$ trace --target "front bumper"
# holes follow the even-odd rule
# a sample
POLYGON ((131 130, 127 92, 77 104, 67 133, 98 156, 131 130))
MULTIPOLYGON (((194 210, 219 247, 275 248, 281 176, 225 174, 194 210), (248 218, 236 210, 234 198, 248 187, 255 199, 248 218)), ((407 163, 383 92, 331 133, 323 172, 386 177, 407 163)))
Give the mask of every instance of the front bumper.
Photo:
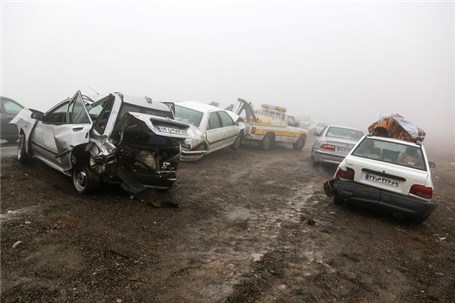
POLYGON ((376 210, 389 212, 392 213, 397 212, 404 215, 415 218, 427 218, 436 207, 434 203, 413 196, 403 195, 380 189, 352 181, 336 179, 332 179, 324 184, 324 189, 328 197, 335 195, 338 197, 343 198, 355 204, 376 210))

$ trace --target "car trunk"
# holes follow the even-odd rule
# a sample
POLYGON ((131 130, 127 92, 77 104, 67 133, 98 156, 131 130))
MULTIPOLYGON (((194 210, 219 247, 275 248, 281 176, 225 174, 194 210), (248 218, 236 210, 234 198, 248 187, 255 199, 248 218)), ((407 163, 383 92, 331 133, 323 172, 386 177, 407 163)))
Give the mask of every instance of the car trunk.
POLYGON ((354 169, 354 181, 367 185, 398 193, 408 194, 412 185, 417 184, 426 186, 428 182, 428 175, 427 171, 420 170, 416 169, 365 158, 353 156, 349 156, 345 159, 347 167, 354 169))

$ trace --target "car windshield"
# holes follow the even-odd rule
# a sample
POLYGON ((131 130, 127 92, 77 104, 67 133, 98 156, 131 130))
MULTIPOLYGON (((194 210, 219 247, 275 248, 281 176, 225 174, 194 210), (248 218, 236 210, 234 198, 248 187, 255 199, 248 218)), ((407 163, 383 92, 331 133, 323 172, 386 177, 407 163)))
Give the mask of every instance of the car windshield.
POLYGON ((376 140, 371 138, 365 138, 357 147, 353 152, 352 155, 361 157, 399 165, 413 168, 421 170, 426 170, 424 158, 422 151, 419 147, 412 146, 405 144, 380 140, 376 140))
POLYGON ((330 127, 327 132, 326 136, 329 137, 348 139, 357 141, 361 139, 364 135, 362 131, 338 127, 330 127))
POLYGON ((202 119, 203 113, 199 111, 180 106, 176 104, 175 107, 175 119, 179 121, 183 122, 199 127, 200 124, 202 119))

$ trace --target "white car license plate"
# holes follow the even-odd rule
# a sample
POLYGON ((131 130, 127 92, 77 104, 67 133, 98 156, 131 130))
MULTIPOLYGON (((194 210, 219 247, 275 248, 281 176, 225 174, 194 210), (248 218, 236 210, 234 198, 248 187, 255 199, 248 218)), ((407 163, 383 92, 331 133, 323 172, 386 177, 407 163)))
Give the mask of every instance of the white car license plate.
POLYGON ((337 151, 340 152, 348 152, 351 150, 349 148, 341 147, 337 147, 337 151))
POLYGON ((366 173, 365 176, 365 180, 381 184, 387 185, 389 186, 398 188, 400 183, 399 181, 389 178, 381 176, 378 176, 370 173, 366 173))
POLYGON ((187 135, 187 131, 183 129, 174 128, 172 127, 160 126, 156 126, 156 128, 159 132, 163 132, 173 134, 187 135))

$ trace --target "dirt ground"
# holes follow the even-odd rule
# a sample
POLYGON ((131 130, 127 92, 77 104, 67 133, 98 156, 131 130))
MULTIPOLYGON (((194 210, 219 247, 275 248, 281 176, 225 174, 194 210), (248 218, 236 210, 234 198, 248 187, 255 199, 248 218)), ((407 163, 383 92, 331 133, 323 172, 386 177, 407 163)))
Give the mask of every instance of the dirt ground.
POLYGON ((74 193, 70 179, 36 161, 27 167, 17 163, 13 157, 2 158, 1 166, 1 302, 340 302, 455 302, 455 170, 454 159, 435 159, 438 165, 433 171, 436 191, 433 199, 439 206, 425 223, 421 224, 349 206, 336 207, 323 191, 322 184, 334 174, 335 166, 313 166, 309 157, 310 141, 302 152, 297 152, 286 146, 278 146, 269 151, 263 151, 253 145, 247 145, 235 152, 228 149, 216 152, 195 163, 181 163, 176 186, 167 194, 158 194, 151 191, 141 196, 142 201, 132 198, 116 186, 106 186, 98 193, 88 196, 79 196, 74 193))

